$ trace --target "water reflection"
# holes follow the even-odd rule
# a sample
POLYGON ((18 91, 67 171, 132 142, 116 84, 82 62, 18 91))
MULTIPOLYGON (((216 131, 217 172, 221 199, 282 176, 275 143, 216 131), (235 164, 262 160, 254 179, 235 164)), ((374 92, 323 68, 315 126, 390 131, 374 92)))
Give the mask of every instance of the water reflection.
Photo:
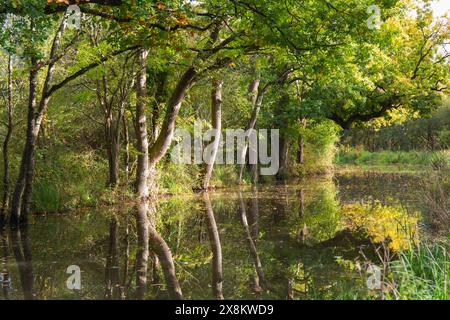
POLYGON ((220 241, 220 237, 213 210, 209 195, 208 193, 204 193, 203 198, 206 211, 207 218, 208 224, 208 232, 211 245, 212 256, 212 282, 211 286, 212 288, 213 296, 220 300, 224 299, 222 288, 223 288, 223 283, 222 252, 222 246, 220 241))
POLYGON ((28 229, 0 233, 1 299, 263 299, 338 299, 364 297, 367 293, 365 281, 359 273, 342 267, 336 260, 336 256, 346 259, 358 259, 361 247, 371 244, 367 237, 360 237, 358 231, 367 224, 364 219, 360 220, 342 211, 346 206, 362 200, 369 201, 381 200, 385 205, 396 202, 408 207, 421 208, 415 197, 407 198, 403 193, 413 193, 415 179, 378 177, 338 177, 334 179, 315 179, 289 184, 265 185, 255 188, 201 194, 190 198, 166 198, 139 211, 134 208, 97 211, 82 211, 62 216, 35 216, 28 229), (70 290, 66 287, 67 267, 75 264, 81 268, 81 290, 70 290), (359 223, 357 230, 349 227, 349 217, 359 223), (370 189, 360 190, 369 180, 371 184, 370 189), (150 215, 139 214, 146 210, 157 213, 150 215), (399 196, 399 188, 404 196, 399 196))
POLYGON ((0 238, 1 242, 0 242, 2 253, 3 253, 2 258, 1 269, 0 280, 0 284, 2 288, 3 299, 8 300, 9 300, 9 292, 11 281, 10 283, 9 272, 8 268, 9 254, 8 237, 5 235, 0 233, 0 238))
POLYGON ((258 218, 259 218, 257 194, 253 190, 252 197, 252 216, 254 220, 252 226, 257 226, 251 229, 255 230, 254 231, 252 236, 248 222, 246 210, 246 205, 241 191, 239 191, 239 203, 241 219, 242 224, 244 229, 245 235, 247 242, 249 251, 253 261, 256 275, 252 277, 253 279, 253 289, 258 296, 262 291, 264 287, 267 287, 267 284, 262 265, 257 249, 256 244, 256 240, 258 236, 258 218))

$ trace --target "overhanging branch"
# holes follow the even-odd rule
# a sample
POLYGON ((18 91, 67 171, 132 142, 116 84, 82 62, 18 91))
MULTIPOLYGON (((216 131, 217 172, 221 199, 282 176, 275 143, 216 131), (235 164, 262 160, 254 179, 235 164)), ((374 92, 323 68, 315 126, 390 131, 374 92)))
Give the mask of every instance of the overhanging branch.
POLYGON ((45 97, 49 97, 70 82, 74 80, 103 63, 107 61, 111 58, 120 54, 140 48, 140 45, 135 45, 119 50, 113 52, 108 55, 104 56, 97 61, 92 63, 69 76, 57 84, 53 85, 45 97))

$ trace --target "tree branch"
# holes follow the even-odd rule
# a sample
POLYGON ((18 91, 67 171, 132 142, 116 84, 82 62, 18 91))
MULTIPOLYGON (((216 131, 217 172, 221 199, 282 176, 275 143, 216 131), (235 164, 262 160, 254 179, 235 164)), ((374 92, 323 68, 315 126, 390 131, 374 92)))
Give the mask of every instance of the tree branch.
POLYGON ((115 56, 120 55, 120 54, 140 48, 140 45, 135 45, 119 50, 113 52, 108 55, 104 56, 97 61, 92 63, 69 76, 57 84, 53 85, 49 91, 47 92, 46 97, 50 97, 54 93, 63 87, 68 83, 83 75, 89 71, 95 68, 104 62, 115 56))

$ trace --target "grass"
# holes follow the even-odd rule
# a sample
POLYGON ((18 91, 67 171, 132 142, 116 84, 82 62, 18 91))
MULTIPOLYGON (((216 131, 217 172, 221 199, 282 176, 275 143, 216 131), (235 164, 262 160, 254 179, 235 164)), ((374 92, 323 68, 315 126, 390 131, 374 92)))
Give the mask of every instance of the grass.
POLYGON ((450 246, 447 240, 446 242, 431 244, 422 243, 419 247, 408 250, 401 253, 399 260, 390 263, 394 279, 397 285, 395 294, 388 295, 388 299, 413 300, 446 300, 450 299, 449 287, 450 265, 450 258, 449 254, 450 246))
POLYGON ((450 150, 433 152, 423 151, 388 151, 370 152, 365 150, 361 150, 353 148, 342 148, 335 159, 335 164, 342 165, 374 166, 401 165, 428 166, 438 166, 444 163, 450 163, 450 150))
POLYGON ((426 208, 424 208, 427 213, 428 223, 432 226, 434 234, 446 235, 450 229, 450 166, 445 167, 442 163, 432 165, 434 170, 429 170, 419 186, 421 191, 420 195, 423 197, 426 208))

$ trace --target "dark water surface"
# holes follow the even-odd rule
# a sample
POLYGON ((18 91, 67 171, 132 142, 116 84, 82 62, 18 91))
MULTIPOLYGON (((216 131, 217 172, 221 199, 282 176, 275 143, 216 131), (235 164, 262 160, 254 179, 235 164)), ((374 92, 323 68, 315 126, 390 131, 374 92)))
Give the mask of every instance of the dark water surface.
MULTIPOLYGON (((388 205, 401 205, 409 211, 423 211, 424 205, 417 196, 417 177, 387 174, 364 174, 308 179, 300 182, 262 186, 257 189, 230 190, 189 197, 162 199, 157 206, 159 231, 172 250, 177 277, 186 299, 213 299, 221 295, 226 299, 344 299, 365 298, 368 294, 365 272, 341 264, 342 260, 356 261, 361 258, 361 246, 343 235, 342 205, 351 203, 380 201, 388 205)), ((136 223, 132 210, 125 208, 105 208, 101 209, 88 209, 61 215, 34 216, 27 230, 2 233, 0 239, 1 299, 166 299, 168 295, 163 273, 154 266, 154 256, 150 253, 145 290, 136 290, 136 263, 139 257, 136 223), (81 290, 67 289, 67 279, 71 276, 66 271, 69 266, 78 266, 81 271, 81 290)))

